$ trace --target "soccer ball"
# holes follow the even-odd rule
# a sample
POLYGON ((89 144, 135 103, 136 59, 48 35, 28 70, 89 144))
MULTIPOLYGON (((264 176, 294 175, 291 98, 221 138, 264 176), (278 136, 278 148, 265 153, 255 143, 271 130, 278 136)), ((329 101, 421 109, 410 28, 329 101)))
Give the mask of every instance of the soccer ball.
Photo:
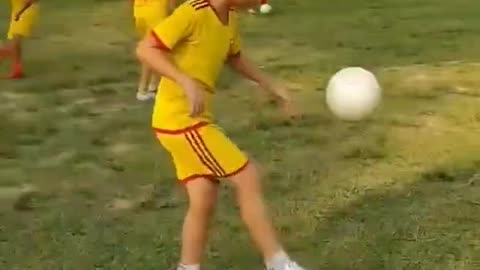
POLYGON ((272 8, 272 6, 268 4, 262 4, 260 7, 260 12, 263 14, 267 14, 271 12, 272 8))
POLYGON ((326 91, 326 101, 329 108, 338 118, 347 121, 359 121, 367 117, 376 109, 380 102, 382 90, 374 74, 360 67, 349 67, 340 70, 330 78, 326 91))

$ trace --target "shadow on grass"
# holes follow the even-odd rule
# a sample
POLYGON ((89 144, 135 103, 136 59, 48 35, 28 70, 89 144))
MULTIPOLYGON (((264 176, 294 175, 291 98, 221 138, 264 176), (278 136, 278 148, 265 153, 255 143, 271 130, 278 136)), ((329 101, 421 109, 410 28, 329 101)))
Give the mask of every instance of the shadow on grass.
POLYGON ((453 269, 479 269, 480 255, 480 214, 480 161, 475 161, 467 165, 438 167, 424 173, 411 185, 395 187, 386 190, 372 192, 342 209, 331 213, 316 227, 312 245, 317 254, 314 258, 312 253, 309 261, 314 261, 316 265, 313 269, 386 269, 390 270, 403 269, 426 269, 430 270, 453 269))

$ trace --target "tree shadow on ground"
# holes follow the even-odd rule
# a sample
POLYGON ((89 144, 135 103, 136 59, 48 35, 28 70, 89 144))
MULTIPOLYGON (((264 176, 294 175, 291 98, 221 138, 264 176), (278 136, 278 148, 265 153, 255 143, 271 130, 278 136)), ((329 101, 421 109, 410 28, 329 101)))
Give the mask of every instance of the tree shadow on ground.
POLYGON ((475 161, 467 165, 438 167, 423 173, 411 185, 390 187, 386 190, 372 192, 342 209, 328 214, 325 220, 319 221, 311 244, 316 252, 315 257, 316 269, 386 269, 390 270, 403 269, 429 269, 433 270, 450 269, 479 269, 480 265, 480 198, 480 161, 475 161))

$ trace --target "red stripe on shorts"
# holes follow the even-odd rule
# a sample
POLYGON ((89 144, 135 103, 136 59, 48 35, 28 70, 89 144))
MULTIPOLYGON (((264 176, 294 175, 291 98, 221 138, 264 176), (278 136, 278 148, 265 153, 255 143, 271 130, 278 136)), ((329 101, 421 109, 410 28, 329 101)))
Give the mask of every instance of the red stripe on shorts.
POLYGON ((185 132, 185 137, 189 143, 191 147, 202 163, 205 166, 214 174, 219 178, 222 174, 223 176, 222 171, 221 171, 216 168, 214 163, 205 156, 203 152, 198 145, 198 144, 195 139, 191 132, 187 132, 186 134, 185 132))
POLYGON ((198 142, 201 146, 205 152, 204 152, 210 159, 219 170, 220 171, 222 172, 222 176, 226 175, 226 173, 225 171, 214 156, 208 148, 205 143, 203 139, 196 129, 191 132, 194 134, 194 138, 199 140, 198 141, 198 142))

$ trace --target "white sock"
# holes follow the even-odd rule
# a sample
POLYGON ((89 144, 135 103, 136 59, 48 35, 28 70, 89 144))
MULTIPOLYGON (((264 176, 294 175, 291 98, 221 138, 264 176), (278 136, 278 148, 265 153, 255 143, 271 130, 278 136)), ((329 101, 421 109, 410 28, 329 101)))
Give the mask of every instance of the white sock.
POLYGON ((139 87, 137 91, 139 92, 137 93, 146 94, 147 92, 145 88, 146 87, 139 87))
POLYGON ((177 270, 200 270, 200 265, 197 264, 193 265, 187 265, 179 264, 177 268, 177 270))
POLYGON ((155 85, 150 85, 148 89, 148 91, 153 92, 151 91, 156 91, 157 90, 157 86, 155 85))
POLYGON ((268 269, 275 269, 279 268, 279 266, 283 265, 288 262, 290 261, 290 260, 289 256, 285 253, 286 252, 282 250, 278 252, 274 255, 274 256, 264 263, 266 263, 267 270, 268 269))

